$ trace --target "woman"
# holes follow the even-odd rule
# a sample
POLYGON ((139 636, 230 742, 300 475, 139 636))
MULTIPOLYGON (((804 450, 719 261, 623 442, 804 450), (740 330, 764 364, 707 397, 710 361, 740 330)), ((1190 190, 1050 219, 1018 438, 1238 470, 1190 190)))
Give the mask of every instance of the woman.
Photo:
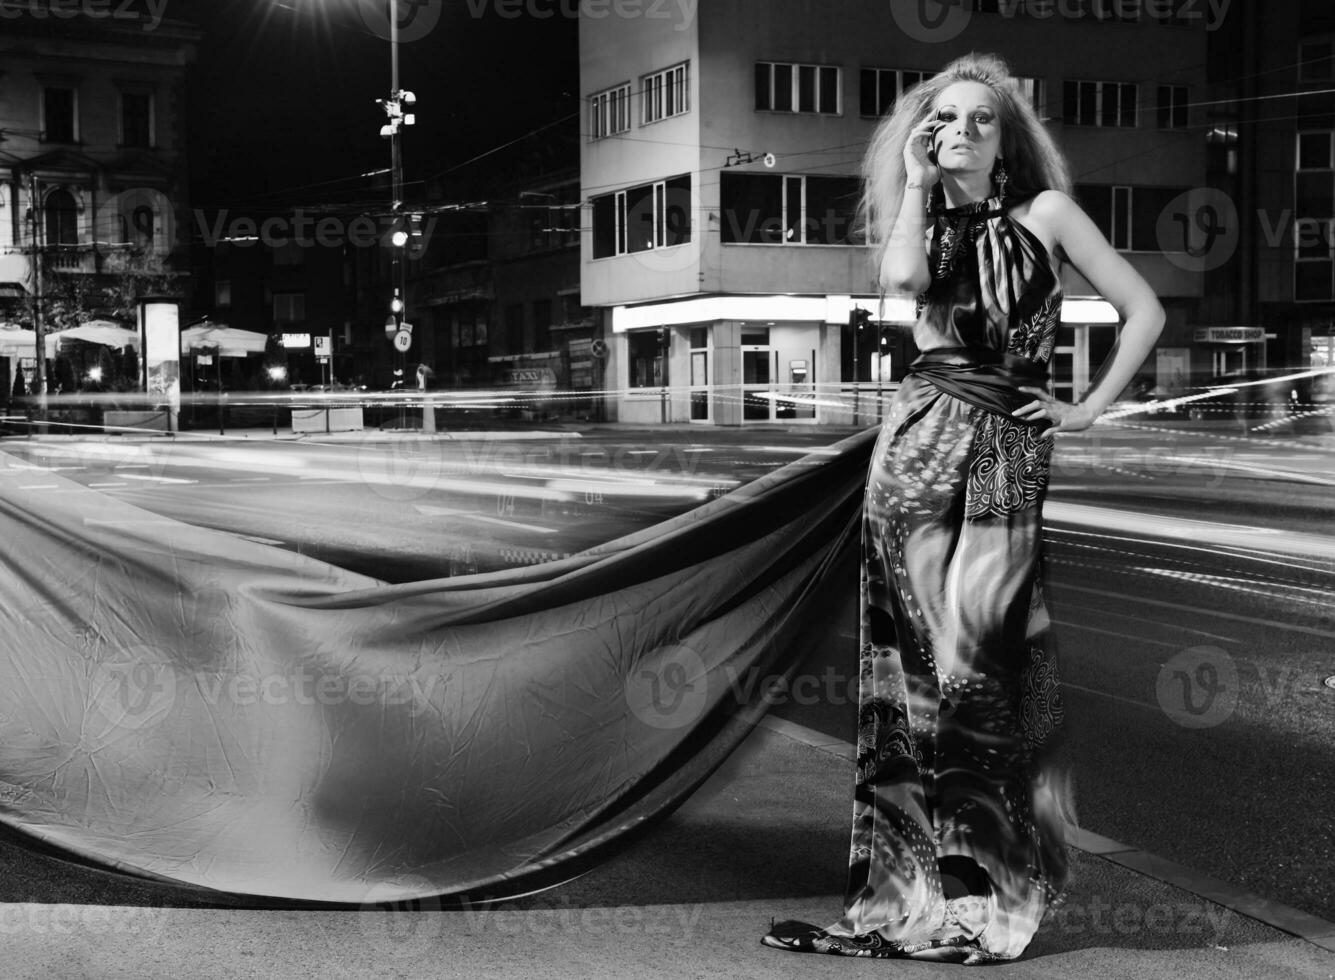
POLYGON ((914 341, 924 353, 914 362, 883 424, 869 474, 864 510, 860 659, 860 725, 850 874, 842 919, 825 929, 791 921, 775 926, 763 941, 780 949, 977 963, 1019 957, 1068 882, 1064 826, 1072 819, 1070 782, 1057 754, 1063 714, 1040 585, 1041 511, 1055 434, 1087 429, 1135 374, 1161 331, 1165 314, 1151 290, 1068 195, 1070 182, 1064 161, 1029 103, 1015 87, 1002 60, 970 54, 905 94, 877 131, 866 154, 864 203, 884 289, 919 296, 914 341), (1069 261, 1124 317, 1120 338, 1093 387, 1077 405, 1050 397, 1045 384, 1061 310, 1060 265, 1069 261))

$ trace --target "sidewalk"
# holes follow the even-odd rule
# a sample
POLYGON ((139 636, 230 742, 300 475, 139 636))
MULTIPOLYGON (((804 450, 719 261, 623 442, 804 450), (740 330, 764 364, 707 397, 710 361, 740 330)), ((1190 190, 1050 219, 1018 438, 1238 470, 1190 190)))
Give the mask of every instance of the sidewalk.
MULTIPOLYGON (((493 908, 388 910, 310 911, 186 907, 200 902, 169 889, 75 866, 7 844, 0 845, 4 891, 0 914, 8 977, 429 977, 470 978, 542 976, 548 980, 633 980, 637 978, 936 977, 957 974, 949 965, 794 954, 762 947, 758 941, 774 917, 826 923, 838 916, 847 860, 852 777, 849 748, 779 720, 767 720, 685 806, 605 864, 563 886, 493 908)), ((1335 978, 1335 925, 1319 947, 1095 853, 1101 842, 1091 837, 1074 853, 1075 879, 1063 910, 1047 923, 1021 960, 991 967, 999 976, 1091 980, 1335 978)))

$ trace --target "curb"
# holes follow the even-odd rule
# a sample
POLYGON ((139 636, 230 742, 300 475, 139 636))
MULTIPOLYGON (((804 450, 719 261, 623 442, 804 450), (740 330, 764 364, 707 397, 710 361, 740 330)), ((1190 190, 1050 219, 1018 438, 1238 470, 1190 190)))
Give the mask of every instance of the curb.
MULTIPOLYGON (((1328 951, 1335 952, 1335 924, 1282 903, 1256 895, 1241 888, 1200 873, 1179 864, 1081 828, 1073 828, 1067 839, 1068 846, 1180 889, 1265 925, 1299 938, 1328 951)), ((855 760, 856 748, 853 744, 787 720, 765 716, 757 725, 774 733, 851 762, 855 760)))

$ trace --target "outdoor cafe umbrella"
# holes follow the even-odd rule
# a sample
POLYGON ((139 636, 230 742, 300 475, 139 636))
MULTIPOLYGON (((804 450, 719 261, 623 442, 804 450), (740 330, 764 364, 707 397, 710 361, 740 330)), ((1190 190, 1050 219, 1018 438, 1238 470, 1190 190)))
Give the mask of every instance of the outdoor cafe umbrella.
POLYGON ((230 327, 224 324, 202 324, 185 329, 181 335, 181 347, 184 352, 190 352, 202 348, 216 348, 220 357, 243 357, 253 353, 263 353, 266 347, 267 339, 265 334, 230 327))
POLYGON ((45 338, 46 357, 54 357, 58 347, 64 340, 79 340, 116 348, 139 347, 139 335, 137 331, 124 328, 112 321, 104 320, 94 320, 66 330, 48 333, 45 338))
POLYGON ((35 356, 36 338, 35 332, 29 329, 19 328, 0 327, 0 356, 35 356))

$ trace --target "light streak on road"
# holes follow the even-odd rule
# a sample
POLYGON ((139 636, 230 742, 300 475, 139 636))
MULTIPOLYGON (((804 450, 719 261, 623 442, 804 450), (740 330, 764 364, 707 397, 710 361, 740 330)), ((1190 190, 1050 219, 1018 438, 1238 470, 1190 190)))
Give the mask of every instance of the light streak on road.
POLYGON ((1055 501, 1048 501, 1044 506, 1045 518, 1049 521, 1130 533, 1142 538, 1148 536, 1199 543, 1204 542, 1220 545, 1330 559, 1335 559, 1335 539, 1324 536, 1271 528, 1212 522, 1055 501))

